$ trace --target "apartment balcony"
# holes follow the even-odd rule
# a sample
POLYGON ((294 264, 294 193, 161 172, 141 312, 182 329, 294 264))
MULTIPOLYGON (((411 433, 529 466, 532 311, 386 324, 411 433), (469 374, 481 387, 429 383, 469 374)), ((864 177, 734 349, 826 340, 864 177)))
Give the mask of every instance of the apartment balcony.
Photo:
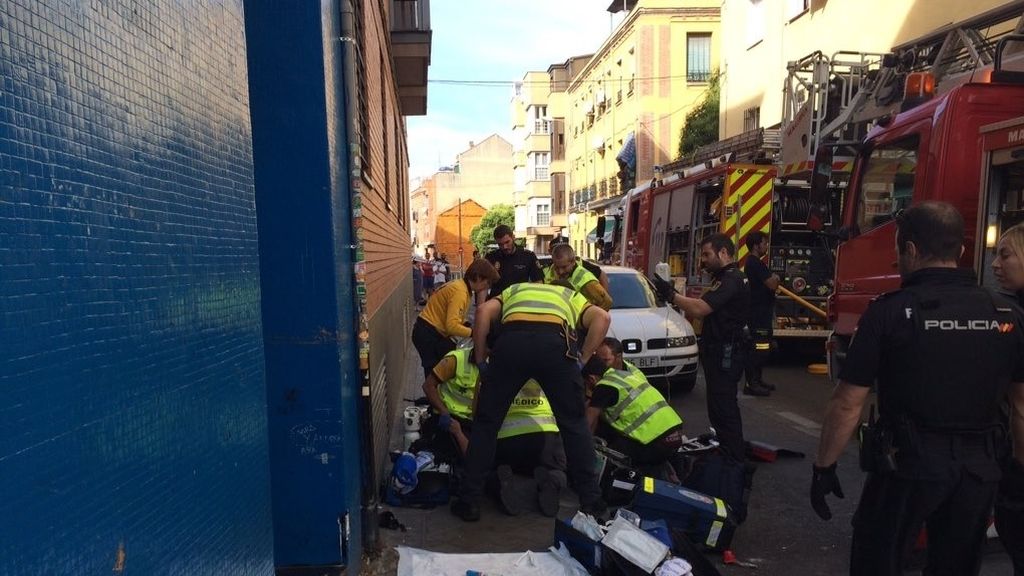
POLYGON ((402 114, 406 116, 418 116, 425 115, 427 110, 427 73, 430 62, 432 32, 430 28, 430 0, 391 0, 391 37, 392 51, 402 114))

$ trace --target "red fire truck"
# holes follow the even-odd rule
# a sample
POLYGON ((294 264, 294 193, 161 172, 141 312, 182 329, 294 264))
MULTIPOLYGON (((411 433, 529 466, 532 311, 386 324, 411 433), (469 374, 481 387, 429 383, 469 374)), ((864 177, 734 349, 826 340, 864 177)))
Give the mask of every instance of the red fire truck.
POLYGON ((809 228, 828 230, 842 241, 837 247, 833 293, 827 308, 834 332, 828 341, 830 372, 836 374, 861 313, 873 297, 900 286, 894 253, 896 213, 911 203, 931 199, 949 202, 957 206, 968 224, 965 254, 961 265, 975 268, 984 284, 995 285, 990 269, 996 237, 1006 228, 1024 219, 1024 58, 1018 57, 1024 49, 1022 30, 1021 3, 1017 1, 1004 10, 993 11, 896 49, 883 59, 883 66, 869 90, 864 90, 865 104, 875 105, 875 127, 856 145, 856 155, 838 227, 829 228, 818 217, 829 214, 829 173, 834 161, 831 146, 818 146, 810 197, 809 228))

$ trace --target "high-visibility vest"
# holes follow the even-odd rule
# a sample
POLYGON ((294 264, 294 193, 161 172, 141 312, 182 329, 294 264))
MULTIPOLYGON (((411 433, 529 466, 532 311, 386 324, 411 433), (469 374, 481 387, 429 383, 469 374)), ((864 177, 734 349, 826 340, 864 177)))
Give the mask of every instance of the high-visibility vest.
POLYGON ((523 387, 515 398, 507 413, 497 436, 498 439, 507 438, 530 433, 545 432, 559 432, 551 407, 538 383, 531 378, 523 387))
POLYGON ((467 420, 471 418, 474 393, 479 374, 479 370, 471 358, 472 349, 457 349, 447 353, 446 356, 455 358, 456 364, 455 377, 440 384, 439 391, 444 405, 452 415, 467 420))
MULTIPOLYGON (((567 279, 571 285, 575 288, 577 292, 582 291, 583 287, 590 283, 598 280, 592 273, 581 265, 577 264, 567 279)), ((544 268, 544 281, 549 284, 556 279, 553 264, 544 268)))
POLYGON ((572 329, 576 328, 577 321, 585 307, 589 304, 585 297, 572 289, 563 286, 531 283, 519 283, 511 286, 503 291, 501 295, 502 305, 502 320, 504 321, 509 315, 519 313, 552 315, 560 319, 572 329))
POLYGON ((611 386, 618 391, 618 401, 604 410, 602 416, 617 432, 642 444, 648 444, 675 426, 681 425, 682 421, 678 414, 666 401, 662 394, 649 383, 643 373, 628 362, 624 362, 625 370, 608 369, 598 384, 611 386))
MULTIPOLYGON (((558 432, 554 416, 546 397, 537 382, 531 378, 523 387, 513 401, 498 433, 499 439, 537 432, 558 432)), ((471 419, 473 401, 479 370, 472 360, 472 349, 458 349, 445 354, 454 358, 456 362, 456 370, 454 378, 442 383, 439 389, 443 403, 451 415, 467 420, 471 419)))

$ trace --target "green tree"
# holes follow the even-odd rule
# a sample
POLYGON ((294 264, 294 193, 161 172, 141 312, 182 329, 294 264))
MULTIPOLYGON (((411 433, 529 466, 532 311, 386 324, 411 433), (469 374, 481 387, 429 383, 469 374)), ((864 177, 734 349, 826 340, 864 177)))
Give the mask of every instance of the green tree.
POLYGON ((719 73, 715 72, 709 80, 708 87, 703 99, 696 107, 687 114, 685 124, 682 130, 679 145, 679 157, 685 157, 693 153, 701 146, 718 141, 719 129, 719 117, 720 83, 719 73))
POLYGON ((514 229, 514 208, 508 204, 498 204, 491 207, 482 218, 480 224, 472 229, 470 236, 471 242, 481 254, 486 254, 486 245, 494 243, 493 234, 494 228, 502 224, 505 224, 514 229))

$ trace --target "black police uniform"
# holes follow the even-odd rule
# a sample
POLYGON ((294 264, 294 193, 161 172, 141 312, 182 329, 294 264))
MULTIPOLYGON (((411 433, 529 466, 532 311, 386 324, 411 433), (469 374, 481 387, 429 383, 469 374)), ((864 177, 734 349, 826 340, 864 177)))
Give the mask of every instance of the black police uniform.
POLYGON ((707 407, 710 423, 716 430, 721 448, 737 461, 743 461, 745 452, 741 417, 737 399, 737 387, 744 368, 746 351, 744 347, 744 327, 747 321, 750 297, 747 279, 735 263, 730 263, 713 275, 713 283, 701 298, 711 307, 712 311, 703 321, 700 357, 707 385, 707 407))
POLYGON ((980 567, 981 548, 1001 471, 997 459, 1001 437, 1001 407, 1011 381, 1024 380, 1024 313, 978 285, 972 270, 928 267, 907 277, 901 290, 876 298, 862 316, 839 379, 853 385, 870 386, 877 380, 880 426, 890 435, 892 448, 867 478, 854 519, 851 575, 902 574, 902 558, 924 525, 928 532, 928 564, 925 574, 976 575, 980 567))
POLYGON ((499 249, 490 252, 484 257, 497 269, 500 278, 492 285, 488 295, 488 299, 496 297, 505 289, 514 284, 525 282, 543 282, 543 274, 535 253, 529 250, 516 246, 515 251, 509 254, 499 249))
POLYGON ((745 261, 744 272, 750 285, 750 311, 748 325, 750 339, 745 369, 745 374, 747 386, 754 387, 762 385, 762 369, 767 360, 773 331, 775 294, 763 283, 771 277, 771 272, 759 258, 750 253, 745 261))

